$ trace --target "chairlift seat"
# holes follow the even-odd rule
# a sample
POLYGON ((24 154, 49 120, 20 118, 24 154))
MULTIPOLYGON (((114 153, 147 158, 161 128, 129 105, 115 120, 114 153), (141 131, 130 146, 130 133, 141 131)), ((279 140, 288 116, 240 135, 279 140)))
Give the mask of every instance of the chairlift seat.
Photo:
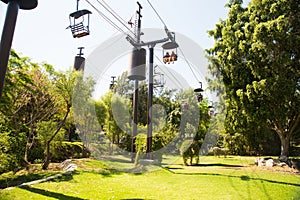
POLYGON ((163 51, 163 57, 165 65, 166 63, 170 64, 172 62, 177 61, 178 56, 177 53, 177 49, 179 46, 176 42, 170 41, 172 42, 168 42, 162 45, 163 51), (172 51, 171 55, 170 56, 169 52, 166 52, 166 55, 165 52, 166 51, 168 51, 168 50, 172 50, 172 51))
POLYGON ((79 38, 84 36, 89 35, 89 31, 87 26, 86 28, 82 22, 79 23, 72 26, 71 27, 71 31, 73 35, 74 38, 79 38))
POLYGON ((74 38, 78 38, 89 35, 90 34, 89 27, 89 14, 91 14, 92 13, 88 10, 84 9, 85 10, 81 10, 71 13, 69 16, 70 20, 70 24, 69 28, 71 28, 71 31, 74 38), (86 21, 84 24, 84 15, 87 15, 88 17, 87 23, 86 21), (81 18, 81 22, 80 20, 81 18))

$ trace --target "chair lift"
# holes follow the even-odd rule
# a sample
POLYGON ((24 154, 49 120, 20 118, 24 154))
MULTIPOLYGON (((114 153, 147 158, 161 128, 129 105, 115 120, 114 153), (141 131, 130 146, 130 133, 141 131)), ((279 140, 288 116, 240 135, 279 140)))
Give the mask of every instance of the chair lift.
POLYGON ((203 95, 200 93, 204 91, 202 88, 202 82, 198 82, 200 83, 200 87, 195 89, 194 90, 195 93, 199 93, 197 94, 197 98, 198 102, 201 102, 203 99, 203 95))
POLYGON ((176 42, 170 41, 172 42, 168 42, 162 45, 163 51, 163 61, 166 65, 166 63, 170 64, 172 62, 173 64, 175 60, 176 62, 178 57, 177 54, 177 49, 179 46, 176 42), (168 52, 171 51, 171 54, 168 52))
POLYGON ((70 14, 69 16, 70 22, 70 26, 67 28, 70 28, 73 36, 74 38, 78 38, 89 35, 90 34, 89 27, 89 15, 92 14, 89 10, 83 9, 85 10, 77 10, 77 11, 70 14), (87 16, 87 22, 84 21, 84 17, 87 16))

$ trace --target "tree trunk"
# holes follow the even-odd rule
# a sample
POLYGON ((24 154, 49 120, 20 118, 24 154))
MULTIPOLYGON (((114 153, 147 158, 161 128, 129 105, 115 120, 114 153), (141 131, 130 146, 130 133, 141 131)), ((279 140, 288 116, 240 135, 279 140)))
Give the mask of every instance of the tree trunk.
POLYGON ((56 131, 55 132, 47 142, 46 147, 46 154, 44 162, 42 166, 43 171, 44 170, 48 169, 48 167, 50 163, 50 144, 55 137, 59 132, 62 127, 65 123, 67 118, 70 111, 70 106, 68 106, 67 109, 67 111, 63 119, 60 123, 56 131))
POLYGON ((281 144, 281 151, 280 155, 279 160, 283 162, 287 162, 289 154, 290 139, 290 135, 287 131, 286 133, 283 131, 279 131, 281 132, 277 132, 280 138, 281 144))
POLYGON ((30 165, 29 161, 28 160, 28 156, 29 146, 28 141, 25 148, 24 159, 24 163, 26 166, 26 167, 30 165))
POLYGON ((290 141, 289 137, 282 137, 280 138, 281 142, 281 153, 279 159, 281 161, 287 162, 286 161, 288 160, 288 156, 289 152, 290 141))
POLYGON ((29 151, 32 147, 34 142, 34 138, 33 129, 31 125, 30 126, 30 130, 28 134, 26 145, 25 147, 24 158, 23 157, 26 167, 30 165, 30 162, 28 160, 28 155, 29 151))
POLYGON ((50 165, 50 159, 51 161, 50 156, 50 145, 51 141, 47 141, 46 146, 46 154, 44 162, 42 166, 43 171, 44 170, 48 169, 49 163, 50 165))

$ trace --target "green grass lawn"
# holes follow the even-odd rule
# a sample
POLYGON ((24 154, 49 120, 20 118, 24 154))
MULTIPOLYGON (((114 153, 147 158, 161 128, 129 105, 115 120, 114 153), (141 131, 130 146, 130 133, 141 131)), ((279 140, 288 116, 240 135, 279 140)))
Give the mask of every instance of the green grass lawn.
MULTIPOLYGON (((248 165, 253 163, 254 158, 242 157, 217 158, 208 156, 200 159, 200 165, 196 166, 183 166, 181 160, 176 157, 167 157, 168 165, 146 173, 132 173, 116 170, 113 168, 119 168, 124 164, 108 161, 81 161, 77 163, 80 167, 74 174, 68 175, 46 182, 30 186, 0 191, 0 199, 38 199, 110 199, 173 199, 177 200, 206 199, 271 199, 300 199, 300 175, 284 172, 276 172, 248 165)), ((128 164, 125 163, 123 167, 128 168, 128 164)))

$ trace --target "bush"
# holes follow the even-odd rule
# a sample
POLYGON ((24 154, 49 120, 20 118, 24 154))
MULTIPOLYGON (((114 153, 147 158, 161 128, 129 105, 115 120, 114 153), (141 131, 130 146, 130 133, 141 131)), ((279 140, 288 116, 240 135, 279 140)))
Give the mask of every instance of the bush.
POLYGON ((61 162, 67 159, 74 158, 86 158, 90 156, 90 153, 86 147, 80 142, 62 142, 60 146, 57 147, 54 151, 52 155, 51 161, 54 162, 61 162))
POLYGON ((23 162, 23 157, 24 149, 26 142, 26 138, 25 134, 22 133, 18 134, 14 134, 8 131, 1 131, 0 134, 0 174, 6 172, 10 171, 14 171, 18 169, 22 166, 23 162))
POLYGON ((44 150, 40 140, 37 139, 30 150, 28 152, 28 161, 31 163, 35 163, 35 160, 43 160, 44 158, 44 150))
POLYGON ((195 164, 198 164, 199 162, 199 156, 200 146, 199 141, 195 140, 185 140, 182 144, 180 150, 180 154, 182 155, 184 164, 187 165, 189 164, 187 162, 189 158, 190 160, 190 165, 194 164, 193 163, 193 157, 196 157, 195 162, 195 164))
POLYGON ((142 153, 146 153, 146 146, 147 138, 146 134, 138 134, 135 139, 135 146, 136 152, 135 165, 138 165, 139 163, 140 156, 142 153))
POLYGON ((213 147, 212 150, 213 153, 215 157, 216 156, 220 157, 222 154, 225 158, 227 155, 228 150, 226 148, 222 148, 215 146, 217 147, 213 147))

